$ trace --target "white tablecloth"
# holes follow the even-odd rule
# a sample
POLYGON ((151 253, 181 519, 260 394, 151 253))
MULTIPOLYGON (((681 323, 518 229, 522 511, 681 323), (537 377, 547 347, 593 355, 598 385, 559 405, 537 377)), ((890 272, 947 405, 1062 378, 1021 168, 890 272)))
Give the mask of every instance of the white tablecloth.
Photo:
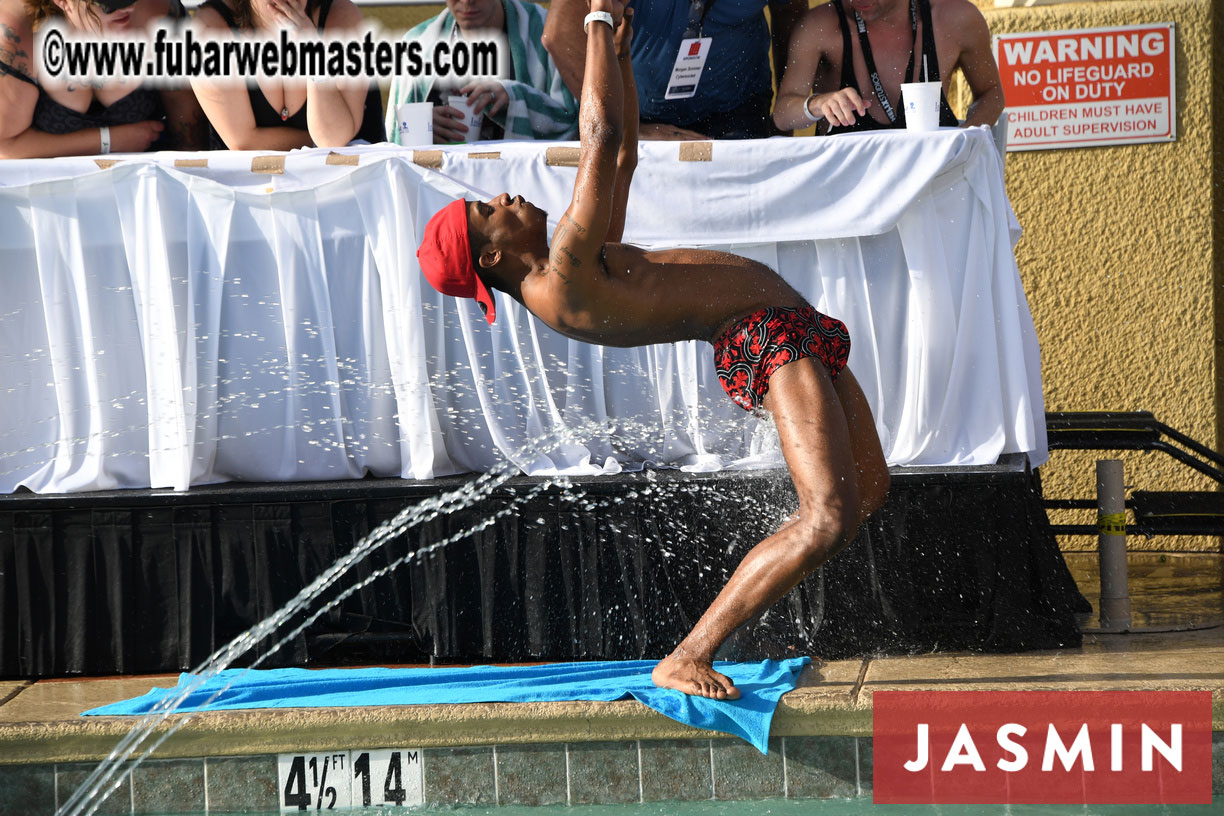
MULTIPOLYGON (((721 392, 704 342, 616 350, 567 341, 499 293, 497 326, 488 327, 473 303, 440 296, 422 281, 414 254, 419 235, 431 214, 453 197, 521 193, 557 217, 569 202, 575 169, 547 162, 548 143, 496 143, 447 148, 437 169, 414 164, 412 151, 384 146, 344 149, 348 164, 323 149, 266 157, 250 153, 132 155, 103 170, 90 158, 0 162, 0 491, 68 492, 123 487, 185 487, 230 480, 275 481, 391 476, 421 478, 488 469, 506 456, 527 474, 612 472, 654 463, 700 469, 773 466, 781 462, 767 424, 735 407, 721 392), (548 453, 523 452, 535 437, 584 427, 586 419, 617 421, 614 433, 584 431, 548 453)), ((1000 160, 987 129, 713 143, 708 160, 680 161, 678 143, 644 143, 630 203, 626 240, 649 246, 695 245, 729 249, 772 265, 819 309, 845 320, 852 334, 851 367, 867 392, 890 464, 909 465, 985 464, 1008 452, 1026 452, 1037 465, 1047 458, 1038 346, 1011 249, 1020 232, 1003 190, 1000 160)))

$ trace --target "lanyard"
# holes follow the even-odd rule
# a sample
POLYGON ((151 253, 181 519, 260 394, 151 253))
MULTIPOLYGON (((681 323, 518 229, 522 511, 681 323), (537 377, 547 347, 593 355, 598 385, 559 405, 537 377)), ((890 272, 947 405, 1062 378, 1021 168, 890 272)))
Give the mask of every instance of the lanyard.
POLYGON ((683 37, 684 39, 700 38, 705 17, 716 0, 691 0, 688 19, 683 37))
MULTIPOLYGON (((853 10, 856 22, 861 48, 866 66, 877 98, 890 123, 896 122, 896 111, 889 101, 885 92, 873 59, 865 22, 857 10, 853 10)), ((916 0, 910 0, 911 24, 914 40, 917 41, 917 7, 916 0)), ((905 74, 906 82, 913 74, 915 57, 912 44, 911 51, 905 74)), ((924 72, 922 80, 926 80, 924 59, 924 72)))

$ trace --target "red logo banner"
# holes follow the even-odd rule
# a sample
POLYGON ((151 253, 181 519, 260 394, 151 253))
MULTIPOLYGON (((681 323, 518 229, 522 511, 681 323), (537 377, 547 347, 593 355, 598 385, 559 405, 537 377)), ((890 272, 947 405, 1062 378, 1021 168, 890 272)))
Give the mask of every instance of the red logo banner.
POLYGON ((873 799, 875 803, 1092 803, 1209 804, 1211 800, 1211 691, 1075 691, 1041 692, 942 691, 926 692, 880 691, 873 695, 873 799))

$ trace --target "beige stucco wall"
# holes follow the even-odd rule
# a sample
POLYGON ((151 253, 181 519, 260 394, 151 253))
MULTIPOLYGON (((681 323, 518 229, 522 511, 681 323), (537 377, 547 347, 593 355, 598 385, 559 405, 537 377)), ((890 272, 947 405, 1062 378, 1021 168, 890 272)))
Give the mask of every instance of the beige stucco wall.
MULTIPOLYGON (((992 0, 976 0, 994 33, 1069 29, 1171 21, 1176 24, 1177 138, 1175 143, 1009 153, 1006 164, 1007 189, 1025 235, 1017 246, 1017 259, 1041 342, 1047 410, 1150 410, 1158 419, 1219 450, 1224 439, 1224 298, 1221 132, 1221 38, 1211 35, 1223 14, 1216 0, 1100 0, 1016 8, 995 8, 992 0)), ((1144 489, 1211 489, 1211 483, 1161 454, 1120 453, 1127 465, 1127 484, 1144 489)), ((1112 455, 1059 451, 1042 471, 1047 497, 1090 497, 1094 484, 1094 459, 1112 455)), ((441 5, 366 9, 390 28, 402 30, 439 11, 441 5)), ((1134 546, 1163 549, 1219 549, 1217 539, 1169 538, 1132 542, 1134 546)), ((1094 548, 1094 538, 1068 538, 1066 548, 1094 548)), ((1090 514, 1055 516, 1058 521, 1091 520, 1090 514)))
MULTIPOLYGON (((1211 33, 1221 13, 1212 0, 1101 0, 1024 8, 982 8, 993 33, 1071 29, 1171 21, 1175 23, 1177 140, 1173 143, 1008 153, 1006 164, 1007 191, 1025 233, 1015 251, 1041 343, 1046 410, 1150 410, 1162 421, 1219 451, 1223 430, 1221 361, 1224 350, 1222 295, 1219 136, 1220 99, 1219 42, 1211 33)), ((1160 453, 1087 454, 1058 450, 1042 472, 1047 497, 1091 496, 1096 458, 1117 457, 1126 461, 1127 485, 1145 489, 1211 489, 1212 483, 1160 453)), ((1217 539, 1164 538, 1131 541, 1133 546, 1166 549, 1219 549, 1217 539)), ((1094 538, 1068 538, 1065 548, 1094 548, 1094 538)))

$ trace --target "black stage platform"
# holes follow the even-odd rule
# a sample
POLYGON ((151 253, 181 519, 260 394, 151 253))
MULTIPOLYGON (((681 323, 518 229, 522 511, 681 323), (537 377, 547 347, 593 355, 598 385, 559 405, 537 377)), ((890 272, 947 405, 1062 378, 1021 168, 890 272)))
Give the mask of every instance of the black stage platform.
MULTIPOLYGON (((323 597, 327 598, 414 548, 441 541, 505 509, 494 524, 409 563, 347 598, 261 666, 653 658, 665 655, 713 598, 745 551, 778 525, 795 501, 784 471, 708 474, 654 471, 573 480, 573 491, 552 487, 526 500, 540 480, 517 477, 471 508, 430 520, 381 547, 323 597)), ((51 496, 23 493, 0 498, 0 678, 170 672, 191 669, 236 635, 282 606, 369 531, 410 505, 471 482, 469 477, 417 482, 385 479, 289 485, 223 485, 177 493, 149 490, 51 496)), ((895 468, 889 503, 848 548, 737 637, 728 656, 748 659, 797 653, 836 658, 850 655, 972 649, 999 651, 1079 645, 1075 611, 1087 611, 1048 527, 1037 479, 1019 455, 987 468, 895 468)))

